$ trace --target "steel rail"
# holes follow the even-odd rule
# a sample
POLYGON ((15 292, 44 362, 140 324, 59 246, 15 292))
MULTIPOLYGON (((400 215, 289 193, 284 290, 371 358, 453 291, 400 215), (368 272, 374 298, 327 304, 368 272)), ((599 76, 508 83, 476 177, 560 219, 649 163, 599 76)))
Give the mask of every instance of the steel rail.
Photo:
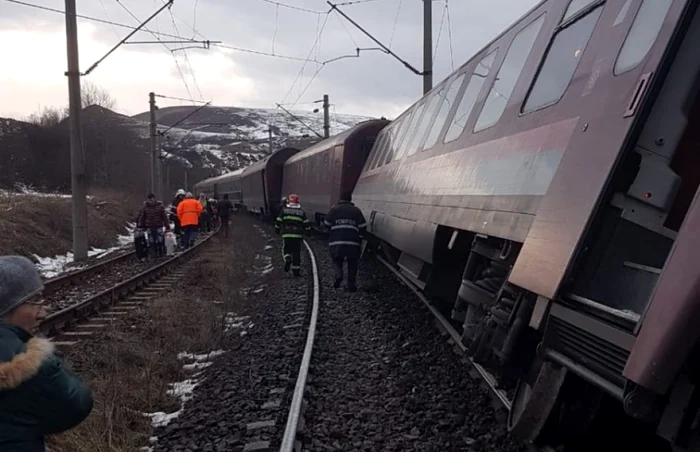
POLYGON ((462 344, 460 335, 449 322, 429 301, 409 280, 381 256, 377 256, 377 259, 391 271, 410 289, 414 292, 417 296, 436 318, 441 325, 450 336, 455 345, 459 348, 462 353, 474 369, 488 386, 492 393, 505 408, 510 411, 511 407, 511 403, 507 396, 506 392, 498 388, 496 378, 487 370, 482 366, 474 362, 470 357, 466 356, 466 347, 462 344))
POLYGON ((74 271, 66 273, 44 281, 44 295, 49 295, 61 288, 69 285, 103 271, 110 265, 126 260, 135 255, 135 251, 129 251, 129 252, 116 256, 106 260, 100 261, 93 265, 74 271))
POLYGON ((280 452, 292 452, 294 449, 295 441, 298 429, 303 399, 314 342, 320 302, 319 274, 314 254, 308 242, 304 241, 311 260, 313 276, 313 303, 311 317, 304 352, 300 366, 284 434, 280 448, 280 452))
POLYGON ((39 324, 39 331, 50 337, 55 336, 73 324, 85 319, 98 312, 103 308, 115 304, 118 300, 139 288, 169 272, 169 270, 190 259, 206 243, 218 233, 220 229, 216 231, 196 244, 191 248, 122 282, 117 284, 74 305, 52 314, 39 324))

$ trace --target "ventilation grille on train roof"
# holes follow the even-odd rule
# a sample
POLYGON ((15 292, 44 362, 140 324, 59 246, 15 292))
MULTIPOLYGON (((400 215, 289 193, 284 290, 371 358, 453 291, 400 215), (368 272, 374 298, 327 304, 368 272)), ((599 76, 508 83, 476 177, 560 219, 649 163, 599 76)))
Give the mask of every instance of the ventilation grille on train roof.
POLYGON ((544 341, 547 347, 557 351, 565 355, 609 381, 623 387, 626 380, 622 375, 626 362, 629 356, 629 352, 562 319, 551 315, 548 320, 544 341))

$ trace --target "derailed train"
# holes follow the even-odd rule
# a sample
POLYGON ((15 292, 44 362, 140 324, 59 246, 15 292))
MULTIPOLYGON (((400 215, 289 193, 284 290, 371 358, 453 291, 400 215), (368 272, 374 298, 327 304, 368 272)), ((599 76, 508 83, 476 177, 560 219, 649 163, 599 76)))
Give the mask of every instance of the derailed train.
MULTIPOLYGON (((625 424, 635 432, 654 433, 645 450, 700 450, 700 267, 696 257, 700 250, 700 155, 698 151, 700 108, 700 14, 697 0, 547 0, 538 5, 389 125, 366 123, 285 160, 277 187, 296 192, 312 203, 315 222, 320 220, 340 190, 353 190, 353 198, 368 219, 370 232, 390 261, 460 328, 471 359, 491 371, 510 401, 509 428, 525 441, 576 441, 601 424, 625 424), (365 162, 359 177, 339 177, 347 168, 346 160, 334 160, 331 152, 364 127, 364 147, 345 148, 344 156, 365 162), (371 152, 364 151, 377 136, 371 152)), ((199 189, 210 190, 206 180, 199 189)))

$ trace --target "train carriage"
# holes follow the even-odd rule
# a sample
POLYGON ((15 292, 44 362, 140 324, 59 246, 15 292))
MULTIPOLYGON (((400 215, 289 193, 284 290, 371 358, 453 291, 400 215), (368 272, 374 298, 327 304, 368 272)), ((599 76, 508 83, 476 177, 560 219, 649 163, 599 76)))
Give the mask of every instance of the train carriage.
POLYGON ((288 194, 293 192, 300 195, 304 209, 312 222, 319 226, 332 206, 336 204, 343 193, 352 193, 363 166, 371 150, 377 135, 389 122, 385 120, 371 120, 359 124, 354 127, 314 145, 291 157, 285 164, 284 171, 283 193, 288 194))
POLYGON ((215 177, 203 180, 194 185, 195 196, 199 196, 203 192, 207 197, 218 196, 220 200, 224 194, 228 195, 231 202, 237 207, 241 206, 243 203, 241 184, 241 175, 245 169, 240 169, 215 177))
POLYGON ((282 180, 285 161, 300 151, 295 148, 283 148, 244 169, 241 175, 241 187, 243 194, 244 205, 248 212, 254 213, 266 218, 276 214, 277 208, 281 201, 282 180))
POLYGON ((696 389, 700 311, 700 268, 695 257, 699 250, 700 202, 697 197, 700 169, 695 123, 700 117, 700 61, 697 57, 700 23, 697 0, 544 0, 382 131, 357 183, 354 198, 391 261, 460 325, 470 358, 491 370, 502 382, 517 377, 508 428, 525 440, 535 440, 554 430, 575 440, 596 419, 607 416, 620 423, 619 411, 679 450, 697 450, 700 392, 696 389))

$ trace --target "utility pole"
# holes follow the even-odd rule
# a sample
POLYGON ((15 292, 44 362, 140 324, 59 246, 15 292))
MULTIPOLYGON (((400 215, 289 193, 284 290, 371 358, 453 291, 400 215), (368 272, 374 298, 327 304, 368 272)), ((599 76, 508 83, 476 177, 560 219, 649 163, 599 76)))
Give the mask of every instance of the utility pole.
POLYGON ((88 251, 87 212, 85 164, 81 131, 81 96, 77 25, 75 0, 65 0, 68 71, 64 74, 68 77, 69 99, 69 115, 71 166, 72 206, 72 225, 74 261, 81 261, 87 259, 88 251))
POLYGON ((156 194, 157 188, 157 135, 156 112, 155 92, 151 92, 149 95, 150 117, 150 146, 151 150, 150 167, 150 189, 151 193, 156 194))
POLYGON ((329 106, 329 96, 326 94, 324 94, 323 99, 324 121, 324 138, 329 138, 330 134, 330 129, 329 106))
POLYGON ((423 95, 427 94, 433 87, 433 66, 432 43, 432 0, 423 0, 424 6, 424 57, 423 80, 423 95))
POLYGON ((268 127, 269 151, 270 154, 274 153, 273 152, 273 134, 272 127, 269 123, 268 127))

